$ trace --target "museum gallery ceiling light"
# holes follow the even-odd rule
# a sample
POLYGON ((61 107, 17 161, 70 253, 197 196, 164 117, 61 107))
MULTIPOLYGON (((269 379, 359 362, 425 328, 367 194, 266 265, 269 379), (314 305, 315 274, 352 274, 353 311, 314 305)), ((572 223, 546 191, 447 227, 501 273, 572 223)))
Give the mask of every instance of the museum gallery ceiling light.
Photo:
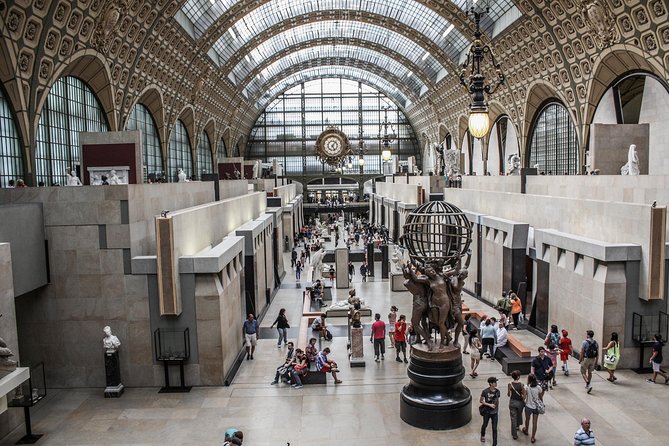
POLYGON ((483 15, 489 12, 489 0, 470 0, 468 3, 467 14, 473 17, 475 24, 474 40, 471 46, 466 60, 462 65, 462 69, 460 73, 460 83, 466 87, 471 96, 469 120, 469 130, 471 135, 480 139, 487 135, 490 128, 490 122, 488 114, 488 106, 485 95, 493 94, 495 90, 505 82, 505 76, 501 70, 501 64, 497 62, 491 47, 481 41, 482 33, 480 26, 480 21, 483 15), (495 71, 495 78, 486 84, 486 79, 481 69, 486 53, 490 55, 490 63, 495 71))
POLYGON ((390 149, 390 144, 395 140, 395 134, 394 130, 390 124, 388 120, 388 110, 391 106, 385 106, 381 108, 384 110, 384 120, 379 129, 379 137, 383 148, 381 154, 383 161, 389 161, 392 156, 390 149), (392 133, 388 133, 388 129, 390 125, 392 133), (383 134, 380 133, 383 128, 383 134))

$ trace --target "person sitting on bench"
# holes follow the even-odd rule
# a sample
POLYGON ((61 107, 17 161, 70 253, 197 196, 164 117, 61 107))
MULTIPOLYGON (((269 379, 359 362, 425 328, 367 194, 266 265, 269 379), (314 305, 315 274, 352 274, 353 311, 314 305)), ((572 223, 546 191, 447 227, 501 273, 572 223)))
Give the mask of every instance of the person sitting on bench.
POLYGON ((289 370, 292 382, 293 382, 292 386, 297 389, 301 388, 303 387, 301 379, 303 377, 307 374, 308 370, 308 361, 305 353, 301 350, 297 348, 297 354, 292 366, 289 370))
POLYGON ((337 379, 337 372, 339 372, 336 362, 330 359, 326 356, 330 353, 330 349, 327 347, 320 352, 319 352, 316 358, 316 367, 317 371, 325 373, 331 373, 336 384, 342 383, 342 381, 337 379))
POLYGON ((277 367, 275 377, 273 382, 270 383, 273 385, 278 384, 280 378, 286 382, 290 379, 290 369, 292 366, 296 355, 293 342, 288 342, 287 345, 288 349, 286 357, 284 362, 281 366, 277 367))
POLYGON ((318 353, 318 350, 316 346, 317 339, 312 337, 309 341, 309 345, 305 347, 305 355, 308 362, 311 363, 316 360, 316 357, 318 353))
POLYGON ((328 339, 328 332, 326 324, 326 317, 327 317, 326 313, 321 313, 321 315, 316 317, 313 322, 311 327, 313 331, 318 331, 321 337, 328 339))

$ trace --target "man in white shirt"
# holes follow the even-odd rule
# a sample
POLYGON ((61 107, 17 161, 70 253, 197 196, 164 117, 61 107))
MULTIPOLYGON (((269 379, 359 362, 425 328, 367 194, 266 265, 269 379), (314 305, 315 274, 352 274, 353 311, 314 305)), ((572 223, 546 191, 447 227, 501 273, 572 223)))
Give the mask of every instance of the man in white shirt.
POLYGON ((495 345, 495 350, 498 348, 503 347, 505 346, 508 340, 508 334, 506 328, 502 325, 500 324, 497 328, 496 335, 497 333, 497 341, 495 345))

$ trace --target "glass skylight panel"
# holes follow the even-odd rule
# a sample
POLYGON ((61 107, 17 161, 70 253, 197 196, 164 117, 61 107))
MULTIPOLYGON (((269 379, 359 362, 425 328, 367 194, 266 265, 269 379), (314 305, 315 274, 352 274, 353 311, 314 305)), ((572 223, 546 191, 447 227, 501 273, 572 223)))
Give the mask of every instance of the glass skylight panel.
POLYGON ((208 28, 233 5, 239 0, 186 0, 181 10, 192 23, 196 34, 196 38, 200 38, 208 28))
POLYGON ((270 59, 276 54, 284 52, 287 47, 314 40, 329 38, 341 39, 345 45, 350 38, 373 43, 384 46, 390 50, 398 53, 415 62, 424 74, 433 81, 439 80, 439 73, 445 69, 430 53, 410 39, 398 33, 376 25, 353 21, 336 21, 332 20, 305 24, 288 30, 270 38, 252 50, 236 65, 232 71, 236 79, 243 79, 264 60, 270 59), (417 54, 424 54, 420 59, 415 58, 417 54))
POLYGON ((340 77, 355 80, 359 80, 364 83, 372 86, 392 97, 403 107, 407 101, 406 96, 394 85, 383 78, 375 74, 368 71, 352 67, 340 66, 323 66, 319 67, 306 69, 288 76, 266 90, 263 95, 256 104, 257 108, 262 109, 277 96, 286 90, 299 93, 299 89, 292 86, 311 79, 330 77, 340 77))
POLYGON ((300 1, 290 0, 272 0, 253 10, 233 25, 229 32, 225 32, 213 46, 224 63, 254 37, 268 29, 288 19, 313 12, 334 10, 339 11, 362 11, 373 14, 394 19, 423 35, 442 47, 452 60, 457 60, 458 54, 469 45, 469 41, 455 28, 446 33, 451 24, 443 17, 431 9, 413 0, 304 0, 300 1))
POLYGON ((358 66, 363 65, 376 66, 385 71, 404 81, 406 87, 417 95, 426 85, 415 75, 408 75, 412 72, 403 65, 392 58, 379 52, 359 47, 343 45, 326 45, 307 48, 289 54, 266 67, 252 79, 246 79, 247 87, 252 97, 255 91, 260 91, 267 82, 281 73, 287 71, 296 66, 305 66, 305 64, 314 63, 334 65, 347 65, 351 63, 358 66))

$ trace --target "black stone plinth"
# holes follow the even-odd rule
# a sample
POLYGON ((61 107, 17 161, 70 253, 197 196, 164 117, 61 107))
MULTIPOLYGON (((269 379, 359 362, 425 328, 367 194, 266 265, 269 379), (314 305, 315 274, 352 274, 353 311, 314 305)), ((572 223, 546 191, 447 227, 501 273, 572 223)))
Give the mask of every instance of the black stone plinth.
POLYGON ((411 348, 411 357, 408 373, 411 382, 401 390, 400 401, 400 416, 402 420, 411 425, 419 428, 433 430, 449 430, 461 427, 469 423, 472 416, 471 407, 472 401, 470 390, 461 383, 465 373, 459 348, 448 347, 442 351, 428 352, 425 346, 419 345, 411 348))
POLYGON ((117 351, 112 352, 105 352, 105 362, 106 386, 104 394, 105 398, 120 397, 124 390, 124 386, 121 382, 119 356, 117 351))

